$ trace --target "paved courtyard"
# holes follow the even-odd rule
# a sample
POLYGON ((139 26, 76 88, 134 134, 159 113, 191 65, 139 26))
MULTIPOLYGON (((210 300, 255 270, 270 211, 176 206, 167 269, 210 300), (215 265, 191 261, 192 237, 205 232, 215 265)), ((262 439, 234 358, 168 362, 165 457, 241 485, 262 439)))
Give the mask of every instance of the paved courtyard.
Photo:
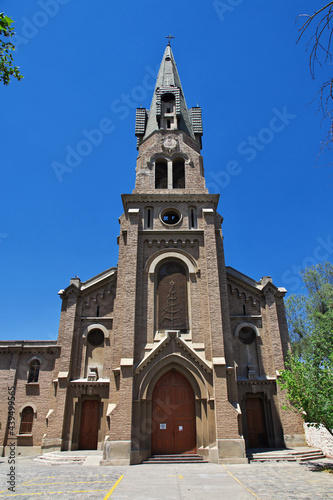
POLYGON ((195 464, 164 465, 144 465, 115 467, 97 466, 99 456, 92 456, 82 465, 48 465, 34 461, 32 458, 20 458, 16 464, 15 475, 16 491, 8 491, 6 482, 10 471, 7 459, 0 457, 0 498, 31 499, 42 498, 51 499, 72 499, 121 500, 125 499, 138 500, 176 500, 180 499, 197 500, 248 500, 256 498, 262 500, 317 499, 333 499, 333 474, 321 471, 325 463, 333 468, 333 460, 324 460, 301 464, 295 463, 286 464, 280 463, 237 465, 195 464))

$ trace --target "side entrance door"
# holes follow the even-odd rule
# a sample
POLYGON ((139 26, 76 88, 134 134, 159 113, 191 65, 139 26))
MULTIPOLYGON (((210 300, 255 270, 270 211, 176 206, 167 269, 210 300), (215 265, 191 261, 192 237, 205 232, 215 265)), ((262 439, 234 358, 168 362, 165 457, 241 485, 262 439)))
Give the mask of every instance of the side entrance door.
POLYGON ((97 450, 98 435, 100 415, 100 401, 96 400, 86 400, 82 402, 81 417, 79 449, 92 449, 97 450))
POLYGON ((267 447, 267 436, 264 411, 263 400, 260 398, 246 398, 246 408, 247 428, 249 447, 252 448, 262 448, 267 447))
POLYGON ((186 378, 175 371, 170 371, 162 377, 157 383, 153 392, 152 415, 153 424, 152 429, 152 454, 168 454, 191 453, 196 452, 195 400, 193 390, 186 378))

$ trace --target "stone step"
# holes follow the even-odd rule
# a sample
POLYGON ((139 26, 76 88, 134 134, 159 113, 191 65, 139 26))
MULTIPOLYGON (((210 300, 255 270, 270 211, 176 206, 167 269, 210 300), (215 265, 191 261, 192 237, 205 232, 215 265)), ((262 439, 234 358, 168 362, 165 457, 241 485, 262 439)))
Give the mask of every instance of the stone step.
POLYGON ((301 455, 315 453, 321 453, 323 452, 319 449, 315 449, 309 448, 311 449, 299 451, 292 451, 291 453, 296 456, 301 455))
POLYGON ((33 460, 41 463, 45 463, 53 465, 80 465, 84 463, 87 457, 82 455, 81 456, 67 455, 59 455, 50 453, 46 453, 35 458, 33 460))
POLYGON ((173 454, 169 455, 154 455, 142 462, 145 464, 164 464, 195 463, 209 463, 203 459, 203 457, 196 454, 173 454))
POLYGON ((250 462, 278 462, 282 461, 287 462, 299 462, 311 460, 315 460, 322 459, 326 458, 324 454, 319 450, 313 449, 296 452, 297 451, 292 451, 280 452, 274 453, 274 451, 267 453, 263 452, 253 453, 248 453, 247 456, 250 462))
POLYGON ((304 461, 321 459, 325 459, 327 457, 321 452, 319 453, 317 453, 302 455, 296 458, 300 461, 304 461))
POLYGON ((265 457, 265 456, 258 458, 260 457, 253 458, 248 456, 249 462, 278 462, 282 461, 287 462, 297 462, 297 458, 293 457, 289 455, 290 456, 279 456, 273 457, 275 456, 269 456, 265 457))

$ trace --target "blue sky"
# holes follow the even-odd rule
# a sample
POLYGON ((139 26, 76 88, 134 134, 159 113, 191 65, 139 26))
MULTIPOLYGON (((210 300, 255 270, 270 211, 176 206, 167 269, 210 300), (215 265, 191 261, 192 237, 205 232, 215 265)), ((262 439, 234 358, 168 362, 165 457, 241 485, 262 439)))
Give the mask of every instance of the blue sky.
POLYGON ((71 277, 78 275, 83 281, 117 264, 118 250, 116 240, 119 230, 118 217, 122 214, 121 193, 130 193, 134 187, 137 150, 134 132, 135 108, 141 104, 149 109, 156 73, 170 32, 175 36, 172 45, 188 107, 199 104, 203 111, 203 154, 207 185, 211 192, 220 192, 219 211, 224 218, 223 226, 226 263, 255 279, 271 275, 276 286, 285 286, 289 292, 301 292, 298 269, 326 259, 333 261, 332 197, 333 181, 332 157, 328 154, 316 161, 325 130, 315 104, 309 104, 319 87, 331 75, 332 65, 317 69, 317 80, 311 79, 305 40, 296 45, 300 23, 295 23, 298 14, 312 13, 323 5, 322 1, 227 0, 223 2, 183 0, 171 5, 159 0, 128 1, 46 0, 2 0, 0 9, 15 20, 17 51, 14 58, 25 79, 0 88, 1 137, 0 238, 1 269, 0 298, 0 338, 5 339, 56 339, 61 305, 57 292, 68 285, 71 277))

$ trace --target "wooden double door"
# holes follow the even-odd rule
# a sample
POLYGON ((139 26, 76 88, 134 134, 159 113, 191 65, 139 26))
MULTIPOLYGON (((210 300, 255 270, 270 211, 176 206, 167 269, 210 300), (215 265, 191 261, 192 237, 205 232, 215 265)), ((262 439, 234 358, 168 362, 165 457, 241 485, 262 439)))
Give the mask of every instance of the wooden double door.
POLYGON ((251 397, 246 399, 246 410, 247 428, 248 444, 250 448, 263 448, 267 447, 267 434, 265 418, 264 405, 263 399, 258 397, 251 397))
POLYGON ((79 444, 79 449, 93 450, 97 450, 98 438, 98 434, 100 422, 100 400, 84 400, 82 404, 81 415, 80 435, 79 444))
POLYGON ((169 454, 192 453, 196 452, 196 434, 195 411, 195 400, 193 390, 187 379, 176 371, 170 371, 162 377, 157 383, 153 392, 152 411, 152 454, 169 454))

